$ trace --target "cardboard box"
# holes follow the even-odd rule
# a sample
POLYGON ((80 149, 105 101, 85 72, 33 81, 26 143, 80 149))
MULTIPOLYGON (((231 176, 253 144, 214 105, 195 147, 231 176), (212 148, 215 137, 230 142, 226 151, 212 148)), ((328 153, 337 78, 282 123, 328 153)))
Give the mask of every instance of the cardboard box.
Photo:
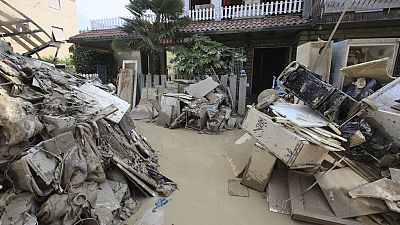
POLYGON ((316 165, 320 165, 327 150, 317 145, 311 143, 301 136, 297 134, 280 124, 274 122, 265 114, 252 107, 249 109, 245 119, 241 127, 258 140, 258 142, 264 146, 279 159, 285 163, 288 167, 312 167, 316 165))
POLYGON ((266 149, 261 146, 257 144, 253 146, 253 151, 251 156, 249 160, 242 179, 241 184, 250 188, 256 190, 260 192, 264 192, 274 167, 276 161, 276 157, 266 149))

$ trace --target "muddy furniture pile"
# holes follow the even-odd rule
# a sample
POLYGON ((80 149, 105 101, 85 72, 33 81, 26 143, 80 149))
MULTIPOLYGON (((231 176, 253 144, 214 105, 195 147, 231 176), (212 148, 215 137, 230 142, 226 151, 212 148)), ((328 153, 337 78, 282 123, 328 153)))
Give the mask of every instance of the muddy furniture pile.
POLYGON ((278 80, 281 88, 287 96, 280 98, 275 90, 267 90, 260 95, 258 104, 249 108, 241 128, 248 132, 226 150, 226 155, 233 169, 234 175, 241 178, 241 184, 258 191, 266 193, 270 211, 292 215, 292 219, 319 224, 398 224, 400 220, 400 177, 399 130, 400 112, 397 107, 400 94, 399 79, 382 83, 371 77, 367 78, 357 77, 342 91, 323 81, 320 75, 314 73, 295 61, 284 70, 278 80), (289 99, 293 99, 296 104, 290 103, 289 99))
POLYGON ((205 79, 195 83, 187 85, 184 89, 183 93, 165 93, 160 95, 159 110, 157 121, 158 125, 171 128, 185 127, 208 133, 218 133, 222 131, 234 129, 238 124, 240 119, 237 116, 232 109, 232 99, 228 89, 222 86, 217 78, 209 77, 205 79))
POLYGON ((154 196, 158 194, 168 197, 176 188, 176 184, 158 172, 157 155, 143 136, 137 133, 134 122, 125 114, 131 105, 113 95, 115 88, 111 85, 103 85, 96 79, 91 80, 57 69, 51 64, 13 54, 4 49, 0 54, 0 164, 1 175, 0 206, 1 224, 61 224, 65 225, 82 224, 120 224, 138 210, 140 204, 134 197, 141 194, 145 196, 154 196))

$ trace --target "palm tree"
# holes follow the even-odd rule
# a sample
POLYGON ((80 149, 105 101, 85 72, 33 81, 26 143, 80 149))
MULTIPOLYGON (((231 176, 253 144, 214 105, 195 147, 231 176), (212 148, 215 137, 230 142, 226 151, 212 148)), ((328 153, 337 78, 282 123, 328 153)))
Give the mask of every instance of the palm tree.
POLYGON ((122 18, 127 22, 122 28, 127 32, 137 36, 138 38, 129 42, 129 46, 138 49, 147 53, 149 57, 148 63, 150 68, 150 62, 154 60, 154 72, 160 74, 161 72, 161 62, 160 55, 165 53, 166 47, 162 43, 166 40, 175 40, 181 28, 188 24, 188 19, 182 16, 183 14, 184 2, 181 0, 129 0, 129 4, 125 7, 132 13, 133 18, 122 18), (151 18, 147 17, 151 11, 151 18))

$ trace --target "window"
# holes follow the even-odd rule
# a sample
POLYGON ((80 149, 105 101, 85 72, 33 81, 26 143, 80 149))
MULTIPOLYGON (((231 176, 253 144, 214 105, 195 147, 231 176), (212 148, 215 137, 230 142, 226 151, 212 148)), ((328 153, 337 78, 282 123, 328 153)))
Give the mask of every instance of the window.
POLYGON ((63 28, 52 26, 52 33, 54 41, 61 42, 63 42, 67 40, 68 39, 66 35, 63 30, 63 28))
POLYGON ((49 7, 57 10, 61 10, 60 0, 49 0, 49 7))

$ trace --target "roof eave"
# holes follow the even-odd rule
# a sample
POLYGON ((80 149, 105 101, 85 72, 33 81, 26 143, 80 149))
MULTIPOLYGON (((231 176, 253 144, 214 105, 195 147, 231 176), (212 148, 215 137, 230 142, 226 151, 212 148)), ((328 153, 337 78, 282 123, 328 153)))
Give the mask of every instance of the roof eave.
POLYGON ((131 36, 121 37, 107 37, 89 38, 79 38, 77 39, 71 38, 68 40, 66 41, 69 43, 87 43, 100 42, 104 42, 118 40, 129 40, 138 39, 140 38, 139 35, 129 35, 131 36))
POLYGON ((214 30, 206 31, 201 31, 187 32, 183 32, 184 34, 191 35, 196 34, 211 35, 216 34, 214 35, 223 34, 231 34, 244 33, 265 32, 272 31, 293 30, 297 30, 305 28, 309 28, 313 27, 312 21, 307 23, 300 24, 281 26, 272 27, 254 28, 243 29, 233 30, 222 30, 212 31, 214 30))

